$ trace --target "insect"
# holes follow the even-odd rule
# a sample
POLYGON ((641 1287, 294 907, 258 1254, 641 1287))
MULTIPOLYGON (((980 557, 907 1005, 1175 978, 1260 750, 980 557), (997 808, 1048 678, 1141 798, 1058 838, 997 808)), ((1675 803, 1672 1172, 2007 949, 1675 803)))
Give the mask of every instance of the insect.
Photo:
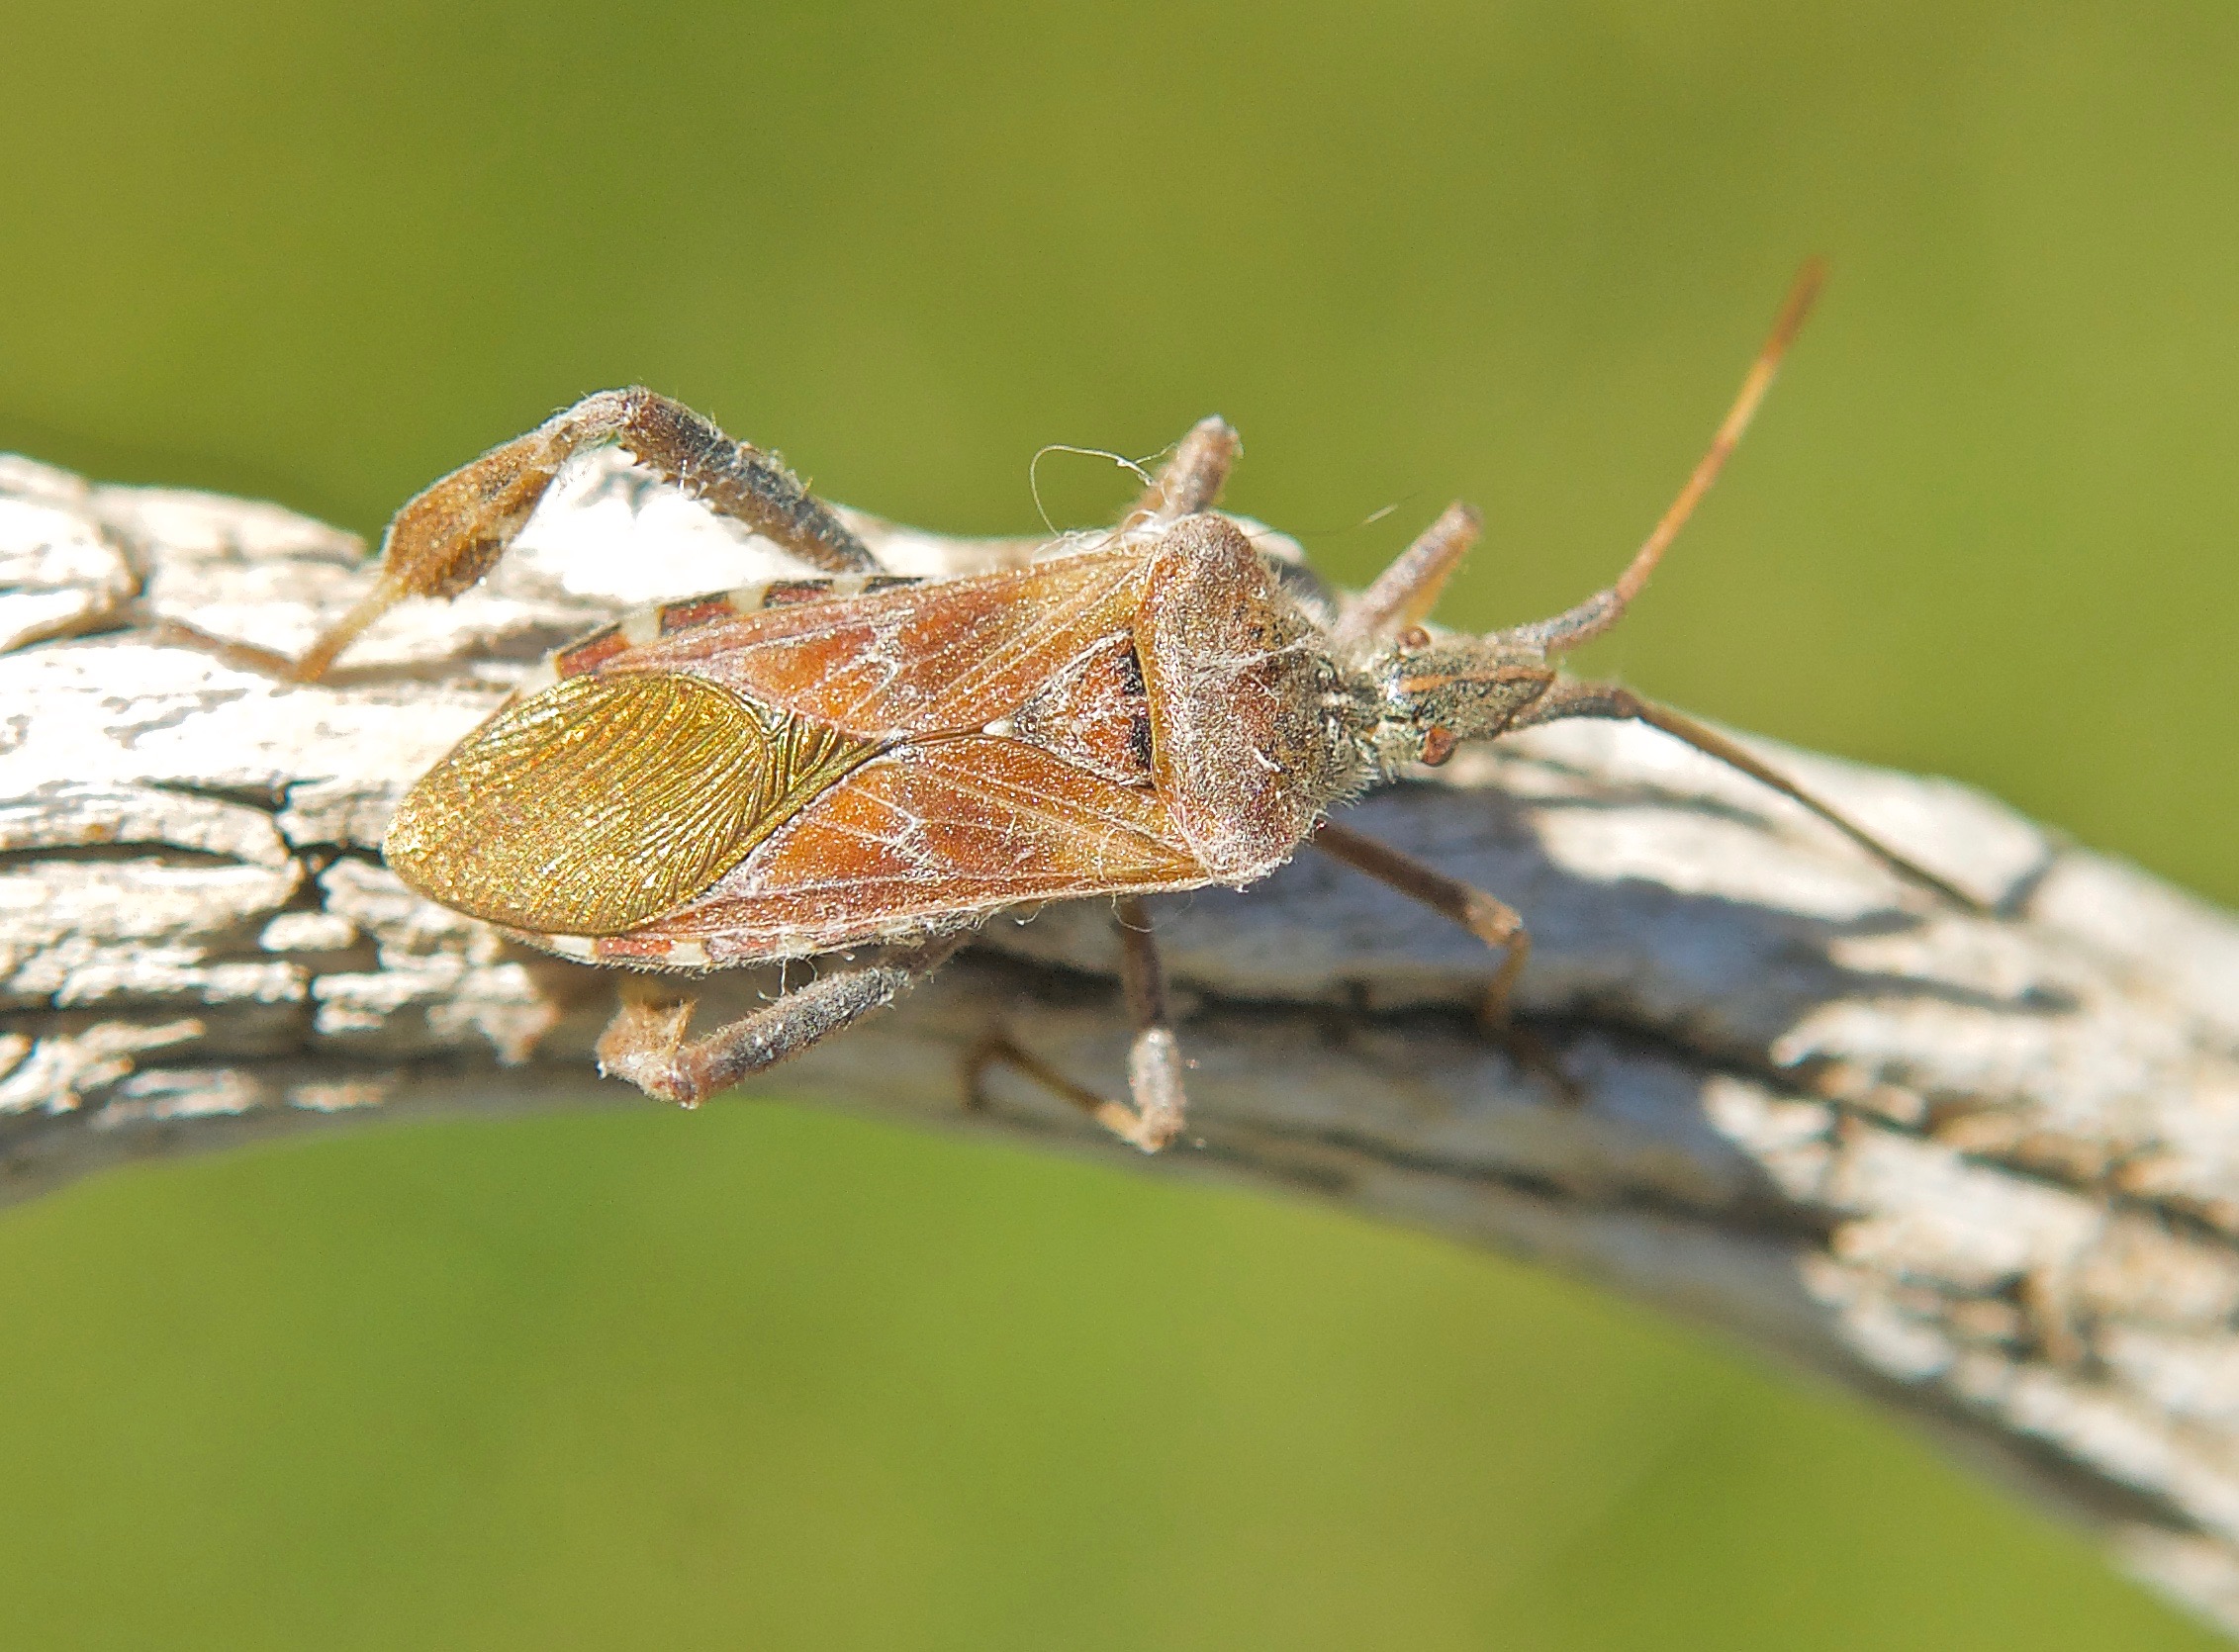
POLYGON ((393 518, 376 587, 299 659, 171 625, 169 638, 295 683, 315 682, 378 615, 405 597, 457 596, 493 568, 567 459, 606 442, 827 575, 692 597, 638 611, 568 646, 409 790, 385 837, 388 864, 419 892, 568 960, 686 972, 807 958, 831 966, 743 1019, 692 1038, 692 1003, 629 990, 598 1047, 601 1069, 688 1107, 880 1009, 940 965, 990 914, 1058 899, 1112 899, 1133 1029, 1126 1102, 1103 1099, 999 1039, 980 1051, 974 1073, 1003 1060, 1080 1104, 1123 1140, 1152 1152, 1175 1140, 1186 1116, 1181 1060, 1142 896, 1256 881, 1308 844, 1462 925, 1501 955, 1486 1004, 1497 1019, 1530 953, 1529 932, 1506 904, 1324 817, 1331 806, 1469 742, 1566 718, 1634 719, 1660 729, 1801 802, 1903 874, 1964 904, 1967 899, 1715 731, 1616 685, 1568 678, 1555 662, 1620 619, 1740 437, 1819 285, 1817 265, 1806 268, 1707 454, 1616 584, 1553 618, 1482 636, 1435 635, 1425 626, 1441 589, 1479 531, 1476 513, 1456 504, 1340 612, 1288 593, 1238 524, 1213 510, 1239 444, 1218 417, 1194 426, 1108 539, 1002 572, 928 582, 886 575, 863 542, 777 460, 642 388, 597 394, 435 483, 393 518))

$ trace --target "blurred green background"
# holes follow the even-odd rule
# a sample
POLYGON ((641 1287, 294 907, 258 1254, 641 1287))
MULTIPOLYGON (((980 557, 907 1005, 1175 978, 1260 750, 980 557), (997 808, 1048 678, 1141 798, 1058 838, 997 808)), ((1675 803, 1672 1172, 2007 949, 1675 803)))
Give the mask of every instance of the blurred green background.
MULTIPOLYGON (((1028 456, 1051 441, 1150 452, 1215 409, 1247 434, 1233 505, 1297 531, 1331 571, 1357 580, 1455 494, 1485 506, 1490 532, 1446 612, 1484 625, 1551 612, 1611 575, 1692 463, 1803 254, 1829 254, 1835 282, 1748 445, 1642 605, 1592 662, 1697 710, 1819 747, 1957 775, 2224 901, 2239 897, 2239 673, 2229 641, 2239 597, 2239 10, 2191 4, 778 7, 445 4, 10 7, 0 25, 0 444, 110 477, 258 492, 370 532, 420 484, 589 389, 641 379, 789 453, 833 497, 945 529, 1029 530, 1028 456)), ((758 1104, 386 1134, 109 1177, 0 1220, 0 1644, 74 1647, 2180 1647, 2207 1638, 1876 1417, 1777 1379, 1709 1340, 1532 1271, 1291 1206, 1058 1162, 758 1104)), ((1042 488, 1060 521, 1102 518, 1126 493, 1108 465, 1054 457, 1042 488)))

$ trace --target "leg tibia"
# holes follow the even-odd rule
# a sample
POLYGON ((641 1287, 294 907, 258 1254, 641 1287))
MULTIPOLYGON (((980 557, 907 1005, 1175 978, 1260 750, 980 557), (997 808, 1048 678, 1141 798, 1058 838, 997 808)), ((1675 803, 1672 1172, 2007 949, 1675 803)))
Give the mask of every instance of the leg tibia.
POLYGON ((1531 936, 1520 915, 1506 903, 1374 839, 1325 820, 1310 839, 1314 846, 1352 868, 1424 904, 1464 929, 1502 956, 1481 1007, 1485 1022, 1496 1025, 1507 1022, 1510 994, 1531 954, 1531 936))
POLYGON ((1122 981, 1133 1033, 1129 1057, 1129 1079, 1138 1132, 1129 1139, 1149 1151, 1163 1147, 1181 1133, 1186 1112, 1178 1044, 1172 1029, 1165 975, 1145 904, 1137 897, 1122 897, 1114 906, 1122 947, 1122 981))
POLYGON ((1536 1033, 1511 1021, 1510 1004, 1513 988, 1531 957, 1532 938, 1519 913, 1494 896, 1445 874, 1380 842, 1325 821, 1310 840, 1317 848, 1451 920, 1501 954, 1501 961, 1477 1007, 1480 1024, 1499 1039, 1522 1066, 1544 1077, 1567 1102, 1582 1101, 1582 1091, 1536 1033))
POLYGON ((374 589, 296 660, 250 644, 225 641, 177 621, 163 628, 164 639, 216 654, 233 664, 292 682, 317 681, 355 638, 398 601, 411 597, 456 597, 482 580, 501 559, 570 457, 610 441, 624 445, 643 466, 815 567, 834 572, 876 572, 877 562, 859 539, 775 457, 730 438, 709 421, 670 399, 635 388, 598 393, 429 486, 400 508, 384 536, 382 572, 374 589))
POLYGON ((984 1076, 992 1067, 1005 1064, 1082 1110, 1117 1137, 1147 1152, 1159 1152, 1180 1136, 1187 1111, 1178 1042, 1171 1027, 1164 974, 1145 908, 1139 898, 1123 897, 1115 903, 1115 919, 1120 933, 1122 985, 1133 1031, 1128 1058, 1131 1105, 1107 1099, 1076 1084, 1049 1064, 1000 1033, 986 1038, 968 1055, 964 1070, 968 1105, 985 1105, 984 1076))
POLYGON ((665 996, 656 983, 633 981, 625 987, 621 1005, 596 1048, 601 1071, 633 1083, 650 1095, 691 1107, 742 1079, 800 1053, 867 1014, 887 1005, 944 962, 962 944, 962 937, 945 940, 875 964, 838 970, 787 993, 763 1009, 687 1043, 693 1000, 665 996))
POLYGON ((997 1066, 1009 1066, 1054 1095, 1076 1106, 1113 1135, 1147 1151, 1158 1151, 1166 1142, 1146 1138, 1140 1113, 1125 1103, 1110 1100, 1074 1083, 1059 1070, 1003 1034, 995 1033, 981 1040, 968 1055, 962 1066, 967 1107, 983 1110, 988 1104, 985 1075, 997 1066))
POLYGON ((1481 515, 1470 505, 1456 501, 1353 601, 1339 620, 1333 635, 1340 644, 1372 642, 1394 637, 1428 619, 1446 582, 1481 530, 1481 515))
POLYGON ((596 394, 432 485, 405 505, 391 523, 384 545, 384 583, 402 595, 453 597, 486 576, 521 528, 562 466, 578 452, 612 441, 626 447, 643 466, 815 566, 835 572, 873 571, 876 563, 862 543, 774 457, 733 439, 687 407, 640 387, 596 394))
POLYGON ((877 572, 877 561, 864 543, 774 455, 728 437, 718 426, 678 402, 640 387, 592 396, 547 425, 571 426, 570 451, 608 440, 619 441, 644 465, 719 512, 741 522, 811 565, 831 573, 877 572))
POLYGON ((1215 414, 1199 421, 1185 436, 1122 524, 1126 527, 1164 527, 1183 517, 1212 508, 1219 499, 1241 444, 1236 430, 1224 419, 1215 414))

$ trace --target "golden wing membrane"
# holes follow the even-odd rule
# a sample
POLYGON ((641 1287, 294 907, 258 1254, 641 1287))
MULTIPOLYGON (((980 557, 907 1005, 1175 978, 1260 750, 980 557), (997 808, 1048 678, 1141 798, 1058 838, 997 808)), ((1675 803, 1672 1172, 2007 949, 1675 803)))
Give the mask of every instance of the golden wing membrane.
POLYGON ((784 711, 758 706, 704 678, 662 674, 570 677, 501 712, 470 735, 407 793, 383 845, 388 864, 414 888, 448 907, 517 930, 552 935, 612 936, 679 908, 721 877, 805 801, 874 753, 877 747, 784 711))

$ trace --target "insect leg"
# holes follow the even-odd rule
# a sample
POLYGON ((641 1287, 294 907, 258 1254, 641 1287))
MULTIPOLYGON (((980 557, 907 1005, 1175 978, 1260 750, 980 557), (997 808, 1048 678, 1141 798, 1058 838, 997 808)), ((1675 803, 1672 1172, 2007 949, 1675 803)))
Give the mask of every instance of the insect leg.
POLYGON ((1183 517, 1211 508, 1217 502, 1240 447, 1238 433, 1222 418, 1215 414, 1199 421, 1184 437, 1123 522, 1123 528, 1162 528, 1183 517))
POLYGON ((1179 1051, 1171 1024, 1165 974, 1145 905, 1132 895, 1115 901, 1115 920, 1121 939, 1122 982, 1133 1032, 1128 1062, 1130 1091, 1138 1121, 1138 1133, 1128 1138, 1147 1150, 1159 1150, 1181 1132, 1186 1109, 1179 1051))
POLYGON ((1532 952, 1530 934, 1519 914, 1507 904, 1374 839, 1325 820, 1307 841, 1344 864, 1432 908, 1502 954, 1502 961, 1484 998, 1481 1013, 1487 1024, 1498 1026, 1507 1022, 1509 996, 1532 952))
POLYGON ((1676 710, 1644 698, 1618 685, 1558 679, 1509 724, 1511 730, 1564 719, 1585 718, 1637 721, 1662 731, 1794 800, 1847 836, 1892 871, 1964 909, 1981 913, 1983 903, 1895 850, 1726 736, 1676 710))
POLYGON ((213 652, 234 665, 295 682, 317 681, 355 638, 392 606, 409 597, 456 597, 480 581, 498 563, 567 460, 582 451, 609 443, 624 445, 645 467, 818 568, 836 572, 877 572, 871 552, 778 458, 732 438, 684 405, 639 387, 596 394, 431 485, 400 508, 384 535, 382 571, 374 588, 299 658, 218 638, 176 620, 161 626, 157 639, 213 652))
POLYGON ((831 573, 877 573, 880 567, 869 549, 777 456, 731 438, 715 424, 680 403, 639 386, 591 396, 544 426, 568 425, 569 452, 612 440, 627 448, 638 461, 717 511, 741 522, 802 560, 831 573))
POLYGON ((1520 915, 1507 904, 1375 840, 1324 820, 1308 841, 1343 863, 1428 906, 1503 954, 1502 962, 1478 1005, 1479 1022, 1501 1040, 1519 1064, 1544 1077, 1567 1103, 1583 1104, 1586 1095, 1536 1032, 1511 1021, 1509 997, 1531 955, 1531 936, 1520 915))
POLYGON ((1346 609, 1332 630, 1333 641, 1341 646, 1383 640, 1423 621, 1432 612, 1447 579, 1479 535, 1482 517, 1474 507, 1456 501, 1346 609))
POLYGON ((1165 980, 1146 911, 1138 898, 1122 897, 1115 902, 1115 920, 1121 940, 1121 976, 1133 1031, 1128 1065, 1132 1105, 1110 1100, 1078 1085, 1004 1035, 992 1033, 971 1052, 963 1065, 968 1105, 985 1106, 984 1075, 995 1065, 1009 1065, 1060 1098, 1072 1102, 1119 1138, 1149 1153, 1165 1148, 1181 1133, 1186 1111, 1178 1047, 1171 1027, 1165 980))
POLYGON ((1695 470, 1615 585, 1555 617, 1493 634, 1496 642, 1554 654, 1580 645, 1612 627, 1645 584, 1660 559, 1719 475, 1769 390, 1781 359, 1809 312, 1826 273, 1822 261, 1812 259, 1799 274, 1773 329, 1744 380, 1743 386, 1695 470))
POLYGON ((1059 1098, 1073 1103, 1113 1134, 1149 1152, 1159 1148, 1142 1139, 1141 1117, 1134 1107, 1104 1097, 1076 1083, 1007 1036, 998 1032, 989 1034, 971 1050, 962 1066, 968 1107, 979 1109, 986 1107, 985 1074, 994 1067, 1008 1065, 1059 1098))
POLYGON ((786 993, 765 1008, 689 1042, 685 1040, 695 1001, 665 999, 651 983, 631 982, 596 1050, 602 1072, 630 1081, 650 1095, 691 1107, 741 1079, 794 1055, 873 1011, 884 1008, 945 962, 964 943, 961 934, 891 956, 877 964, 837 970, 786 993))

